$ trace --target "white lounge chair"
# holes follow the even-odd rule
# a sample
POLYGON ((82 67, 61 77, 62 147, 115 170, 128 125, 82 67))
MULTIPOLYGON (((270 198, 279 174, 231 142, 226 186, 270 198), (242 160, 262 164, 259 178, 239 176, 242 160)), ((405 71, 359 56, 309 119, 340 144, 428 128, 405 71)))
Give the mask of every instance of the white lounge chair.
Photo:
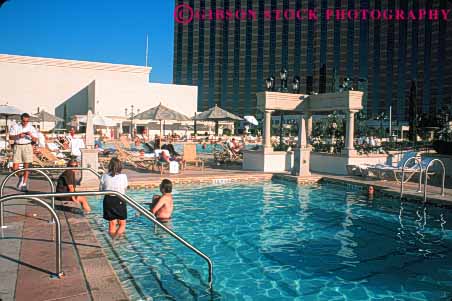
POLYGON ((394 180, 400 183, 401 176, 404 165, 406 177, 403 182, 407 182, 416 174, 421 173, 422 168, 418 165, 416 161, 411 158, 418 157, 418 153, 413 151, 404 153, 402 157, 399 161, 396 166, 389 165, 383 164, 377 164, 372 166, 368 166, 364 176, 369 176, 372 174, 378 178, 384 180, 394 180), (409 162, 405 167, 405 163, 409 160, 412 160, 409 162))

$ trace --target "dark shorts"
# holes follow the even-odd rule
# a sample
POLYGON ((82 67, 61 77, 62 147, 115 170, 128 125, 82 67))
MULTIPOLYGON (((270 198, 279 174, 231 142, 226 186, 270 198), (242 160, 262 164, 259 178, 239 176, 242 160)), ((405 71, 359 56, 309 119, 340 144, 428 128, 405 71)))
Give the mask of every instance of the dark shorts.
POLYGON ((103 218, 109 221, 118 219, 119 220, 126 220, 127 218, 127 210, 126 203, 120 199, 114 196, 107 195, 104 197, 103 204, 103 218))
POLYGON ((54 199, 65 202, 69 202, 72 201, 72 197, 57 197, 54 199))

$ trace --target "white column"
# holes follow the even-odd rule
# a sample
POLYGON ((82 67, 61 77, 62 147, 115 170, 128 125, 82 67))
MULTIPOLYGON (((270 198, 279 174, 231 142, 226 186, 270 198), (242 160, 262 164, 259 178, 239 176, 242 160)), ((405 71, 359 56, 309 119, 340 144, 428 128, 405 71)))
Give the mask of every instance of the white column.
POLYGON ((299 121, 298 140, 297 144, 297 148, 305 148, 307 144, 307 133, 306 122, 307 116, 305 115, 301 115, 299 121))
POLYGON ((299 118, 299 123, 298 140, 297 147, 294 151, 294 164, 292 170, 292 175, 299 176, 310 176, 310 148, 307 144, 307 129, 306 125, 310 117, 308 114, 305 114, 299 118))
POLYGON ((274 111, 270 110, 266 110, 264 120, 265 120, 264 135, 264 149, 271 148, 272 148, 271 141, 271 128, 272 122, 271 124, 272 112, 274 111))
POLYGON ((355 111, 349 111, 347 112, 346 113, 346 127, 345 147, 345 153, 349 155, 351 155, 355 154, 354 143, 354 117, 355 111))
POLYGON ((305 114, 306 116, 306 126, 307 144, 310 144, 310 142, 308 138, 311 137, 312 133, 312 123, 313 125, 312 113, 309 112, 305 114))

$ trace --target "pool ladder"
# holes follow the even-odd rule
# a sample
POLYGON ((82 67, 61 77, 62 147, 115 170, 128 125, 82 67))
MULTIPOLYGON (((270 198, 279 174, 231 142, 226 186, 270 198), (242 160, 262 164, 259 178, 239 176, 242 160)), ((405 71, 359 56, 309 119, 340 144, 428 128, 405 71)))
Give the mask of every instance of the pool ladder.
POLYGON ((61 254, 61 226, 55 208, 54 197, 83 196, 97 196, 112 195, 118 197, 144 216, 149 220, 169 234, 189 249, 206 261, 208 266, 208 283, 209 289, 212 289, 213 277, 213 264, 210 258, 202 252, 163 224, 148 210, 129 196, 115 191, 92 191, 64 193, 56 193, 54 183, 44 171, 59 170, 81 170, 88 171, 94 174, 100 179, 101 175, 92 168, 74 167, 63 167, 59 168, 27 168, 14 171, 4 178, 0 186, 0 229, 6 228, 4 221, 4 203, 11 200, 29 200, 37 202, 48 210, 51 214, 52 218, 49 223, 55 223, 56 227, 56 270, 55 275, 59 278, 63 277, 61 254), (4 196, 4 189, 7 181, 16 174, 24 171, 34 171, 40 173, 49 183, 51 187, 51 193, 21 194, 16 194, 4 196), (51 205, 47 204, 42 198, 51 198, 51 205))
POLYGON ((428 194, 427 189, 428 185, 428 173, 431 167, 437 162, 440 164, 442 173, 442 182, 440 195, 443 196, 445 195, 445 179, 446 171, 444 163, 439 159, 433 159, 429 161, 425 170, 422 165, 422 161, 417 157, 410 157, 404 164, 402 168, 402 173, 400 191, 400 198, 402 198, 404 193, 404 187, 405 171, 409 162, 414 161, 419 168, 420 172, 419 179, 419 183, 417 192, 419 193, 423 192, 423 202, 425 203, 427 202, 428 194), (424 176, 424 188, 422 191, 422 179, 424 176))

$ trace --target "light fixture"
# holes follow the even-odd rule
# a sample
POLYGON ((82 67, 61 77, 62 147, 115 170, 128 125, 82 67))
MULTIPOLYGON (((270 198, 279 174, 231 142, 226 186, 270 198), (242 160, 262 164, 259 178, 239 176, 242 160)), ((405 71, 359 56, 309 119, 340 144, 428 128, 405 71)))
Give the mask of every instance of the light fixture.
POLYGON ((272 82, 270 77, 266 79, 265 80, 266 90, 269 91, 273 90, 272 89, 272 82))
POLYGON ((280 71, 280 77, 281 81, 287 80, 287 73, 288 73, 287 69, 283 67, 280 71))
POLYGON ((286 92, 288 91, 287 86, 287 81, 288 73, 287 69, 283 67, 280 71, 280 77, 281 83, 280 92, 286 92))
POLYGON ((295 76, 292 82, 292 89, 293 93, 295 93, 299 94, 300 92, 300 78, 299 76, 295 76))

